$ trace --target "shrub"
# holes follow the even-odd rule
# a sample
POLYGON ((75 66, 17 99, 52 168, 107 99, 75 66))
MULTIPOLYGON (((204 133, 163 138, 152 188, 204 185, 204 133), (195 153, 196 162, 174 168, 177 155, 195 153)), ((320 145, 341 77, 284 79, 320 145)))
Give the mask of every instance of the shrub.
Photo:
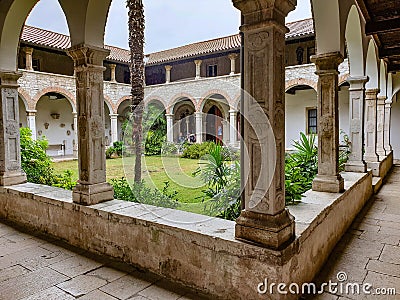
POLYGON ((151 205, 170 208, 176 208, 179 204, 176 197, 177 193, 176 191, 169 191, 169 182, 166 182, 162 191, 157 189, 153 189, 146 187, 143 181, 140 183, 135 183, 131 186, 125 178, 118 179, 111 179, 111 183, 114 188, 114 198, 116 199, 134 202, 151 205))
POLYGON ((24 170, 27 176, 27 180, 30 182, 40 184, 51 185, 55 182, 54 171, 50 157, 46 154, 46 150, 48 146, 48 141, 44 138, 40 139, 36 141, 32 139, 31 134, 31 130, 28 128, 20 128, 21 161, 22 169, 24 170))
POLYGON ((167 156, 176 155, 178 153, 178 149, 176 145, 174 143, 168 142, 164 142, 162 146, 161 153, 162 155, 167 156))
POLYGON ((113 143, 113 148, 117 156, 120 157, 122 156, 124 151, 125 151, 125 147, 123 142, 121 141, 117 141, 113 143))
POLYGON ((107 148, 106 151, 106 159, 111 159, 114 153, 116 152, 114 147, 111 146, 107 148))
POLYGON ((201 144, 188 144, 184 147, 182 156, 183 158, 198 159, 210 153, 210 152, 215 144, 216 143, 210 142, 205 142, 201 144))
POLYGON ((69 190, 71 190, 76 186, 77 182, 73 180, 72 179, 72 174, 73 174, 71 170, 65 170, 63 174, 55 176, 55 183, 52 185, 54 186, 69 190))

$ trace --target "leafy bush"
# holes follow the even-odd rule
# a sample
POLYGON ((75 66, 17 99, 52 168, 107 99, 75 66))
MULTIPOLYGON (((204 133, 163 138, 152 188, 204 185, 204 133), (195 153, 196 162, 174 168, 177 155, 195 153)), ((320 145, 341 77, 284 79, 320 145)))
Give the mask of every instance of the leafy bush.
POLYGON ((178 149, 176 145, 173 143, 169 142, 165 142, 164 144, 163 142, 161 153, 162 155, 167 156, 176 155, 178 153, 178 149))
POLYGON ((113 143, 113 147, 115 152, 118 157, 121 157, 122 156, 125 149, 124 143, 121 141, 117 141, 113 143))
POLYGON ((144 147, 146 155, 160 155, 162 150, 163 143, 165 142, 167 130, 167 126, 166 121, 164 108, 162 108, 154 104, 150 104, 144 114, 143 119, 143 130, 146 135, 146 138, 144 147))
POLYGON ((77 182, 71 179, 73 174, 71 170, 65 170, 63 174, 59 175, 55 175, 55 182, 53 185, 53 186, 58 187, 69 190, 71 190, 76 186, 77 182))
POLYGON ((119 179, 111 179, 111 183, 114 188, 114 198, 116 199, 134 202, 151 205, 170 208, 176 208, 179 204, 176 196, 178 192, 169 190, 169 183, 165 181, 165 185, 162 191, 160 191, 157 189, 153 189, 146 187, 143 181, 140 183, 135 183, 131 186, 125 178, 121 178, 119 179))
POLYGON ((107 148, 106 151, 106 159, 111 159, 114 154, 116 151, 114 147, 111 146, 107 148))
POLYGON ((28 128, 21 128, 20 131, 21 159, 22 168, 25 172, 27 176, 27 180, 33 183, 49 185, 53 185, 55 181, 54 170, 50 157, 46 154, 46 150, 48 146, 48 141, 44 138, 40 139, 36 141, 32 139, 31 134, 31 130, 28 128))
POLYGON ((198 159, 210 153, 210 152, 215 144, 216 143, 210 142, 204 142, 201 144, 196 144, 198 143, 192 144, 188 144, 184 147, 182 156, 183 158, 198 159))
POLYGON ((301 200, 303 193, 312 188, 312 182, 318 171, 318 150, 315 144, 315 135, 306 136, 304 133, 300 133, 300 140, 294 142, 293 146, 297 149, 295 153, 287 155, 285 161, 285 181, 286 197, 285 195, 286 204, 292 204, 297 200, 301 200))
POLYGON ((156 155, 160 155, 162 152, 162 148, 165 140, 165 136, 163 132, 156 130, 158 131, 151 131, 151 130, 147 132, 147 135, 145 145, 145 155, 149 156, 156 155))

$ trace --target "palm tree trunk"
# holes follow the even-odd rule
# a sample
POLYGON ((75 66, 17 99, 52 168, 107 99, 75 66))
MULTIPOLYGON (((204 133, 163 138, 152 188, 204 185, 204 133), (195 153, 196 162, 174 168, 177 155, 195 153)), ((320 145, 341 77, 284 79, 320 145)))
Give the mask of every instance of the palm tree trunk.
POLYGON ((131 93, 132 101, 131 107, 133 126, 133 131, 132 136, 135 149, 135 182, 141 182, 141 176, 142 138, 142 127, 144 91, 144 30, 145 26, 143 0, 127 0, 127 6, 129 10, 128 15, 129 32, 130 62, 131 93))

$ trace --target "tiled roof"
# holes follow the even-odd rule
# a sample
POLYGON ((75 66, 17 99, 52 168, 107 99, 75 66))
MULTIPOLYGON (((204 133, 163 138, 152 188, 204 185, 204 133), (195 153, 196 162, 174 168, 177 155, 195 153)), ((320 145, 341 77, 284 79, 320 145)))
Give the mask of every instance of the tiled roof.
MULTIPOLYGON (((234 35, 195 43, 167 50, 153 53, 147 55, 148 60, 146 64, 151 65, 162 63, 203 55, 225 51, 240 49, 240 35, 234 35)), ((26 25, 23 30, 21 37, 21 41, 28 43, 62 50, 68 48, 71 44, 69 36, 26 25)), ((313 19, 304 19, 306 20, 297 21, 286 24, 290 31, 286 36, 286 39, 294 39, 308 36, 314 34, 313 23, 313 19)), ((105 48, 110 50, 110 55, 106 58, 109 60, 128 63, 130 58, 130 54, 128 50, 112 46, 105 45, 105 48)))
MULTIPOLYGON (((241 44, 239 34, 229 36, 191 44, 167 50, 149 54, 147 64, 151 65, 168 62, 191 57, 232 50, 239 49, 241 44)), ((314 34, 313 21, 311 18, 286 24, 290 31, 290 32, 286 34, 286 39, 294 39, 307 36, 314 34)))

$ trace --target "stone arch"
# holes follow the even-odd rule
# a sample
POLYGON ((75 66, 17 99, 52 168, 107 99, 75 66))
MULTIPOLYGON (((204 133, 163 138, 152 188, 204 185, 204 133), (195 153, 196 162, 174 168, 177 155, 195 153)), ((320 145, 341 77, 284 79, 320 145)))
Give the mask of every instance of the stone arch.
POLYGON ((106 95, 104 95, 104 101, 108 108, 111 114, 112 113, 116 113, 116 111, 112 101, 110 97, 106 95))
POLYGON ((118 100, 116 104, 115 103, 116 113, 118 113, 119 108, 122 103, 127 100, 131 100, 131 96, 129 94, 128 96, 124 96, 118 100))
POLYGON ((40 91, 33 97, 34 109, 36 109, 37 104, 41 97, 48 93, 54 92, 62 95, 70 102, 73 112, 76 112, 76 100, 73 94, 66 90, 62 88, 58 87, 49 87, 40 91))
POLYGON ((377 48, 373 39, 372 38, 369 42, 369 43, 366 62, 366 74, 369 78, 369 80, 366 84, 366 88, 369 89, 378 89, 379 87, 379 61, 377 53, 377 48))
POLYGON ((171 98, 171 102, 170 100, 168 107, 166 109, 171 113, 175 112, 174 111, 175 105, 181 101, 183 99, 191 101, 193 105, 195 108, 195 110, 197 106, 197 102, 191 95, 184 93, 179 93, 171 98))
POLYGON ((290 80, 286 82, 285 83, 285 92, 296 86, 304 85, 310 87, 316 91, 317 91, 317 82, 315 82, 311 80, 303 78, 298 78, 290 80))
POLYGON ((351 76, 357 77, 358 76, 364 76, 365 72, 364 56, 363 37, 360 15, 356 6, 352 5, 348 15, 346 26, 345 34, 347 49, 349 60, 350 72, 351 76))
POLYGON ((147 106, 152 103, 157 102, 159 102, 163 107, 165 111, 167 107, 167 106, 165 102, 161 97, 157 96, 149 96, 145 98, 145 106, 147 106))
POLYGON ((229 109, 232 107, 231 102, 233 102, 227 99, 226 99, 224 95, 217 93, 212 93, 207 95, 207 96, 202 98, 202 102, 201 100, 196 108, 197 113, 198 112, 204 112, 204 111, 209 101, 213 105, 217 106, 219 110, 220 110, 224 113, 223 117, 227 117, 229 113, 229 109), (215 96, 221 96, 219 97, 213 97, 215 96))
POLYGON ((379 85, 380 91, 379 96, 388 96, 387 76, 387 66, 384 60, 381 60, 380 63, 380 68, 379 81, 379 85))
POLYGON ((197 111, 200 111, 203 106, 204 106, 205 102, 210 96, 215 95, 220 95, 224 97, 229 107, 233 107, 234 106, 234 102, 228 94, 228 93, 223 90, 217 89, 207 91, 200 99, 201 99, 198 104, 196 108, 197 111))
POLYGON ((35 109, 35 105, 32 100, 29 94, 23 89, 19 87, 18 90, 19 95, 25 106, 25 109, 28 110, 33 110, 35 109))

